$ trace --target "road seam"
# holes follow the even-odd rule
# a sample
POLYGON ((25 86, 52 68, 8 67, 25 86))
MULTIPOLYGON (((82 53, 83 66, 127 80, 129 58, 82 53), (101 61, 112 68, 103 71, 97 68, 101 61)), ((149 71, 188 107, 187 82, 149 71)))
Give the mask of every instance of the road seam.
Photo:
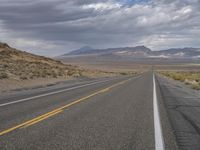
POLYGON ((8 133, 13 131, 17 129, 28 127, 39 122, 49 118, 50 117, 51 117, 62 112, 65 108, 66 109, 71 106, 81 102, 90 98, 96 95, 106 92, 115 87, 123 84, 127 82, 132 79, 129 79, 122 81, 114 84, 110 86, 93 93, 89 95, 76 100, 68 104, 58 108, 49 112, 34 118, 25 122, 10 128, 0 132, 0 136, 1 136, 8 133))
POLYGON ((153 102, 154 118, 154 124, 155 140, 155 150, 165 150, 163 137, 161 123, 160 119, 159 110, 157 95, 156 89, 155 76, 153 73, 153 102))

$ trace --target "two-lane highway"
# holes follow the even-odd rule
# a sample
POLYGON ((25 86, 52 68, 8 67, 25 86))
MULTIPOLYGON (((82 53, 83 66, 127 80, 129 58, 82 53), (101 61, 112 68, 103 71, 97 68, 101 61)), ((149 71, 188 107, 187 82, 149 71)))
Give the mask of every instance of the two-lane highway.
POLYGON ((122 78, 87 86, 73 90, 42 97, 35 98, 35 99, 3 106, 0 108, 1 126, 0 149, 154 149, 155 145, 154 136, 153 107, 152 100, 153 102, 153 82, 151 73, 147 73, 140 76, 132 78, 122 78))
POLYGON ((153 72, 150 71, 135 77, 124 77, 105 79, 97 81, 91 81, 58 88, 54 90, 51 88, 49 92, 40 92, 25 94, 20 95, 20 91, 16 96, 4 97, 0 100, 0 149, 5 150, 39 150, 60 149, 66 150, 71 149, 92 150, 124 150, 174 150, 178 149, 177 144, 181 147, 177 138, 181 137, 173 131, 179 127, 174 124, 172 113, 168 111, 168 100, 165 96, 167 91, 163 90, 165 86, 163 86, 164 79, 156 77, 154 78, 153 72))

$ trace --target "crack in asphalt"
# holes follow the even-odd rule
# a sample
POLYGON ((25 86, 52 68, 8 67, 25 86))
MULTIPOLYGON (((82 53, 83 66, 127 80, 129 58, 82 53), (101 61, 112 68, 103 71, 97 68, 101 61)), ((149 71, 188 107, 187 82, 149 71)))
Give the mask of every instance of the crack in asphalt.
POLYGON ((193 120, 185 114, 179 110, 177 110, 182 116, 193 128, 200 136, 200 127, 193 121, 195 120, 193 120))
POLYGON ((172 96, 167 96, 165 95, 166 98, 173 98, 180 99, 178 98, 187 99, 200 99, 200 97, 184 97, 172 96))
POLYGON ((198 107, 196 108, 200 107, 200 106, 192 105, 167 105, 167 108, 172 109, 177 109, 181 107, 194 107, 192 108, 198 107))

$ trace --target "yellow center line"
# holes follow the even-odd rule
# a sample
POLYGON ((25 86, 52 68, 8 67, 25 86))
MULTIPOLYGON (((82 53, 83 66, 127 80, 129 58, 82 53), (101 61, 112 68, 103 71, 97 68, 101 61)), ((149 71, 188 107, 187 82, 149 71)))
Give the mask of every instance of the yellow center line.
POLYGON ((132 79, 127 79, 127 80, 119 82, 106 88, 100 90, 96 92, 84 97, 74 101, 68 104, 58 108, 49 112, 34 118, 25 122, 10 128, 0 132, 0 136, 4 135, 5 134, 20 128, 25 128, 37 123, 46 119, 57 114, 62 112, 65 109, 80 102, 90 98, 98 94, 100 94, 106 92, 115 87, 119 85, 123 84, 128 81, 132 79))
POLYGON ((24 128, 25 128, 32 125, 37 123, 48 118, 53 116, 63 111, 64 110, 60 110, 60 111, 55 112, 49 115, 37 120, 25 125, 26 126, 21 127, 24 128))

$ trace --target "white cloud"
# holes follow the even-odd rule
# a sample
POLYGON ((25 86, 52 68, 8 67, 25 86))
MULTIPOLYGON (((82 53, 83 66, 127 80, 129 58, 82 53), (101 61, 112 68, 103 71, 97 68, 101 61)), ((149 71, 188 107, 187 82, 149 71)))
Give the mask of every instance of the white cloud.
POLYGON ((93 9, 97 10, 102 11, 106 10, 119 9, 122 5, 118 3, 108 2, 101 2, 99 3, 95 3, 84 5, 81 7, 84 9, 93 9))
POLYGON ((145 45, 155 49, 161 49, 173 47, 182 47, 189 46, 200 47, 200 0, 152 0, 146 3, 137 3, 133 5, 128 5, 118 0, 83 0, 71 0, 67 1, 59 0, 56 1, 52 0, 44 1, 38 0, 32 1, 28 0, 24 1, 20 0, 0 0, 1 3, 0 8, 0 39, 6 42, 15 41, 17 42, 12 42, 13 46, 21 47, 23 44, 25 49, 35 50, 33 51, 39 53, 41 48, 42 54, 46 53, 48 56, 50 51, 53 53, 59 53, 76 48, 80 46, 87 45, 98 48, 125 46, 145 45), (56 52, 52 52, 54 48, 56 52))
POLYGON ((33 48, 37 47, 37 48, 39 47, 44 50, 44 49, 48 50, 49 49, 56 48, 56 45, 52 44, 51 43, 40 40, 39 41, 37 40, 32 40, 34 39, 30 40, 21 38, 16 39, 15 41, 11 42, 18 47, 22 47, 20 48, 27 47, 33 48))

